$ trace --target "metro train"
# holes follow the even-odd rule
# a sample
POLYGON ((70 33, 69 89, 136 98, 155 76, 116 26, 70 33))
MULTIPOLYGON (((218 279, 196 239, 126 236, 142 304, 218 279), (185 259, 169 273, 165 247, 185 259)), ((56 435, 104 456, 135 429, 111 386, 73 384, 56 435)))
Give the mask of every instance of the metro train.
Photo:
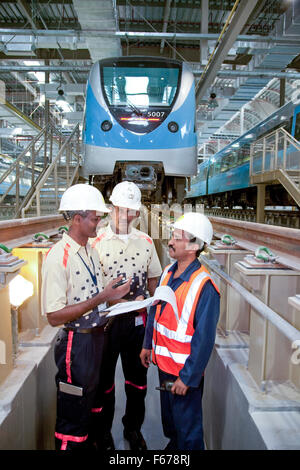
MULTIPOLYGON (((187 201, 194 203, 203 202, 206 208, 219 207, 226 207, 231 208, 238 206, 244 209, 248 207, 256 208, 257 187, 250 184, 249 168, 250 164, 250 148, 252 143, 275 130, 282 127, 299 142, 300 136, 300 108, 299 101, 290 101, 257 125, 245 133, 208 159, 198 165, 198 175, 192 179, 190 189, 187 193, 187 201)), ((274 206, 295 205, 294 201, 281 185, 274 184, 266 186, 266 205, 274 206)), ((294 152, 295 169, 300 169, 300 157, 299 152, 294 152)), ((258 168, 261 163, 261 157, 255 159, 254 163, 258 168)), ((282 157, 282 149, 278 154, 278 158, 282 157)))
POLYGON ((140 188, 145 200, 160 202, 167 199, 181 201, 185 194, 186 178, 197 174, 197 162, 195 122, 195 96, 194 77, 186 63, 164 58, 131 56, 105 59, 95 63, 90 72, 87 84, 83 131, 83 162, 81 174, 101 190, 106 198, 110 193, 114 184, 124 180, 135 182, 140 188))

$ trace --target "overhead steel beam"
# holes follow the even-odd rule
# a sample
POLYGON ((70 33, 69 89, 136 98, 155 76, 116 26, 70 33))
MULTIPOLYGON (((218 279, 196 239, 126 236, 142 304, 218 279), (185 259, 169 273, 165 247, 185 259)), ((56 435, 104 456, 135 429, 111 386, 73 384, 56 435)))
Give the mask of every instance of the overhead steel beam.
MULTIPOLYGON (((169 19, 170 15, 171 7, 172 0, 166 0, 165 8, 164 11, 164 15, 162 32, 166 32, 167 30, 169 19)), ((163 51, 165 40, 163 39, 161 40, 160 49, 160 53, 164 52, 163 51)))
POLYGON ((236 40, 238 35, 245 25, 250 15, 258 2, 258 0, 241 0, 226 31, 221 39, 221 41, 217 48, 211 61, 208 65, 207 69, 202 76, 196 87, 196 102, 198 103, 204 95, 206 91, 212 84, 226 56, 236 40))
POLYGON ((38 26, 33 20, 32 17, 32 13, 30 9, 27 4, 25 4, 23 0, 17 0, 17 4, 23 14, 26 18, 27 20, 30 24, 32 28, 36 29, 37 27, 41 27, 40 23, 38 26))
MULTIPOLYGON (((209 13, 209 1, 207 0, 202 0, 201 5, 201 34, 206 34, 208 33, 209 13)), ((206 65, 208 60, 208 40, 202 39, 200 42, 200 62, 202 65, 206 65)))
POLYGON ((22 65, 17 66, 13 65, 0 65, 0 72, 12 72, 10 71, 19 72, 64 72, 68 71, 77 72, 89 72, 92 65, 88 66, 60 65, 45 66, 37 65, 28 65, 30 66, 22 65))
MULTIPOLYGON (((144 32, 114 31, 84 30, 67 30, 15 29, 0 29, 0 36, 16 36, 23 35, 27 36, 66 37, 73 37, 78 38, 95 37, 129 39, 151 39, 184 40, 193 40, 198 41, 202 39, 212 40, 216 40, 219 38, 218 34, 207 33, 203 34, 199 33, 184 33, 162 32, 144 32)), ((300 36, 270 36, 248 35, 237 35, 234 41, 255 42, 300 45, 300 36)))
MULTIPOLYGON (((64 72, 68 71, 75 72, 89 72, 92 65, 88 66, 80 65, 81 66, 67 65, 53 65, 49 66, 37 65, 0 65, 0 72, 64 72)), ((259 70, 253 71, 231 70, 221 70, 217 72, 217 76, 221 78, 253 77, 260 78, 271 78, 300 79, 300 73, 288 72, 280 72, 275 70, 270 72, 263 70, 259 70)), ((193 73, 196 77, 202 74, 204 69, 199 69, 197 70, 193 70, 193 73)))
MULTIPOLYGON (((272 71, 267 71, 258 69, 254 71, 230 70, 219 70, 216 75, 221 78, 232 78, 245 77, 266 78, 283 78, 300 79, 300 73, 292 72, 291 73, 287 72, 281 72, 276 70, 272 71)), ((195 76, 202 75, 203 71, 201 70, 193 70, 193 73, 195 76)), ((1 71, 1 65, 0 68, 1 71)))

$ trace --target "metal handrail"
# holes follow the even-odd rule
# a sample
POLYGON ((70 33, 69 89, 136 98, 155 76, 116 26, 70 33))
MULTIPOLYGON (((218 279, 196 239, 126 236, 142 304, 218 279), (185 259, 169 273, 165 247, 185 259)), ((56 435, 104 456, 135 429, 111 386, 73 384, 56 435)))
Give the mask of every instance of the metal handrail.
POLYGON ((31 147, 41 138, 45 131, 44 127, 32 140, 29 144, 20 154, 14 161, 6 171, 7 172, 4 172, 0 178, 0 184, 13 172, 17 165, 17 164, 21 162, 21 161, 29 150, 31 150, 31 147))
MULTIPOLYGON (((24 208, 22 208, 22 217, 24 218, 27 210, 29 209, 33 201, 36 197, 37 205, 37 216, 40 216, 40 192, 45 183, 51 174, 57 167, 58 162, 61 158, 65 150, 68 149, 68 146, 74 135, 79 132, 79 124, 77 124, 60 149, 58 153, 51 163, 50 165, 41 179, 38 183, 33 194, 24 208)), ((68 186, 71 184, 79 167, 80 163, 80 156, 71 151, 72 156, 73 154, 77 160, 77 164, 76 165, 72 177, 70 178, 68 186)), ((69 169, 70 160, 66 162, 68 163, 67 168, 69 169)))
POLYGON ((300 151, 300 146, 299 142, 282 127, 275 130, 254 142, 251 146, 250 155, 250 175, 260 174, 266 171, 265 168, 266 144, 273 136, 274 142, 275 161, 272 170, 282 169, 278 164, 278 142, 280 137, 284 139, 283 144, 283 163, 284 161, 283 170, 288 170, 286 167, 287 148, 287 144, 291 145, 295 147, 296 151, 300 151), (262 158, 262 164, 260 168, 254 172, 254 161, 258 158, 262 158), (259 152, 259 156, 255 157, 255 147, 262 144, 263 149, 259 152))
POLYGON ((19 203, 19 207, 16 207, 14 218, 18 218, 22 212, 23 207, 25 206, 34 192, 37 186, 37 185, 45 173, 47 169, 45 168, 37 178, 37 179, 33 184, 22 201, 20 205, 19 203))
POLYGON ((217 267, 214 263, 209 261, 206 257, 201 255, 200 257, 202 262, 212 271, 214 272, 222 279, 241 295, 254 310, 261 316, 272 323, 275 327, 285 335, 292 343, 300 340, 300 331, 283 318, 273 310, 252 294, 246 289, 226 273, 217 267))
POLYGON ((31 149, 36 142, 48 131, 51 129, 56 132, 54 133, 60 134, 59 130, 54 127, 53 124, 50 123, 42 129, 31 141, 28 145, 20 154, 14 161, 10 166, 6 172, 4 172, 0 178, 0 184, 13 172, 17 165, 17 164, 21 162, 22 160, 31 149))
POLYGON ((276 133, 283 132, 283 133, 288 140, 290 140, 291 144, 295 145, 300 151, 300 145, 298 140, 296 139, 288 132, 282 127, 279 128, 262 137, 257 140, 252 144, 253 146, 259 142, 264 140, 265 139, 270 137, 274 134, 275 135, 276 133))

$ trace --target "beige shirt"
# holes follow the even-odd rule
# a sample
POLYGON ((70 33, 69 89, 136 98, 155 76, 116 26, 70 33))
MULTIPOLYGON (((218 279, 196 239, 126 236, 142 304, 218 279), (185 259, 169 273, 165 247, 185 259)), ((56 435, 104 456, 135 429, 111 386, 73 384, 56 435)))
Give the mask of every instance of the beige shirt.
POLYGON ((125 298, 133 300, 139 295, 144 295, 146 298, 147 284, 147 279, 161 276, 162 271, 159 259, 152 239, 146 234, 134 228, 127 237, 121 237, 114 233, 110 225, 98 231, 98 236, 91 241, 92 247, 96 248, 100 257, 100 262, 103 274, 103 281, 105 286, 112 279, 121 275, 132 278, 130 293, 125 298))
MULTIPOLYGON (((62 239, 58 242, 50 249, 45 258, 42 269, 42 313, 45 314, 59 310, 68 305, 72 305, 86 300, 92 297, 99 291, 103 291, 103 284, 102 275, 98 252, 88 244, 84 247, 80 245, 64 232, 62 239), (81 259, 80 255, 91 271, 97 281, 96 286, 91 275, 81 259)), ((104 308, 106 304, 98 305, 98 311, 104 308)), ((85 320, 89 321, 88 311, 84 316, 85 320)))

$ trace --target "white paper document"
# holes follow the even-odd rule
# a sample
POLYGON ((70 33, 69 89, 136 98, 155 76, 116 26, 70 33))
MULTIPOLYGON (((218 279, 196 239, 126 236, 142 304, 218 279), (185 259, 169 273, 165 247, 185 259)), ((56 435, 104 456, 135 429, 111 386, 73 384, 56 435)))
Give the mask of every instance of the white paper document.
POLYGON ((110 317, 124 313, 126 313, 144 308, 150 306, 156 302, 161 300, 171 304, 175 313, 175 314, 178 319, 178 310, 177 306, 176 297, 173 290, 168 286, 159 286, 155 291, 154 296, 146 299, 142 301, 130 301, 116 304, 107 308, 101 312, 101 316, 107 312, 110 312, 105 316, 110 317))

